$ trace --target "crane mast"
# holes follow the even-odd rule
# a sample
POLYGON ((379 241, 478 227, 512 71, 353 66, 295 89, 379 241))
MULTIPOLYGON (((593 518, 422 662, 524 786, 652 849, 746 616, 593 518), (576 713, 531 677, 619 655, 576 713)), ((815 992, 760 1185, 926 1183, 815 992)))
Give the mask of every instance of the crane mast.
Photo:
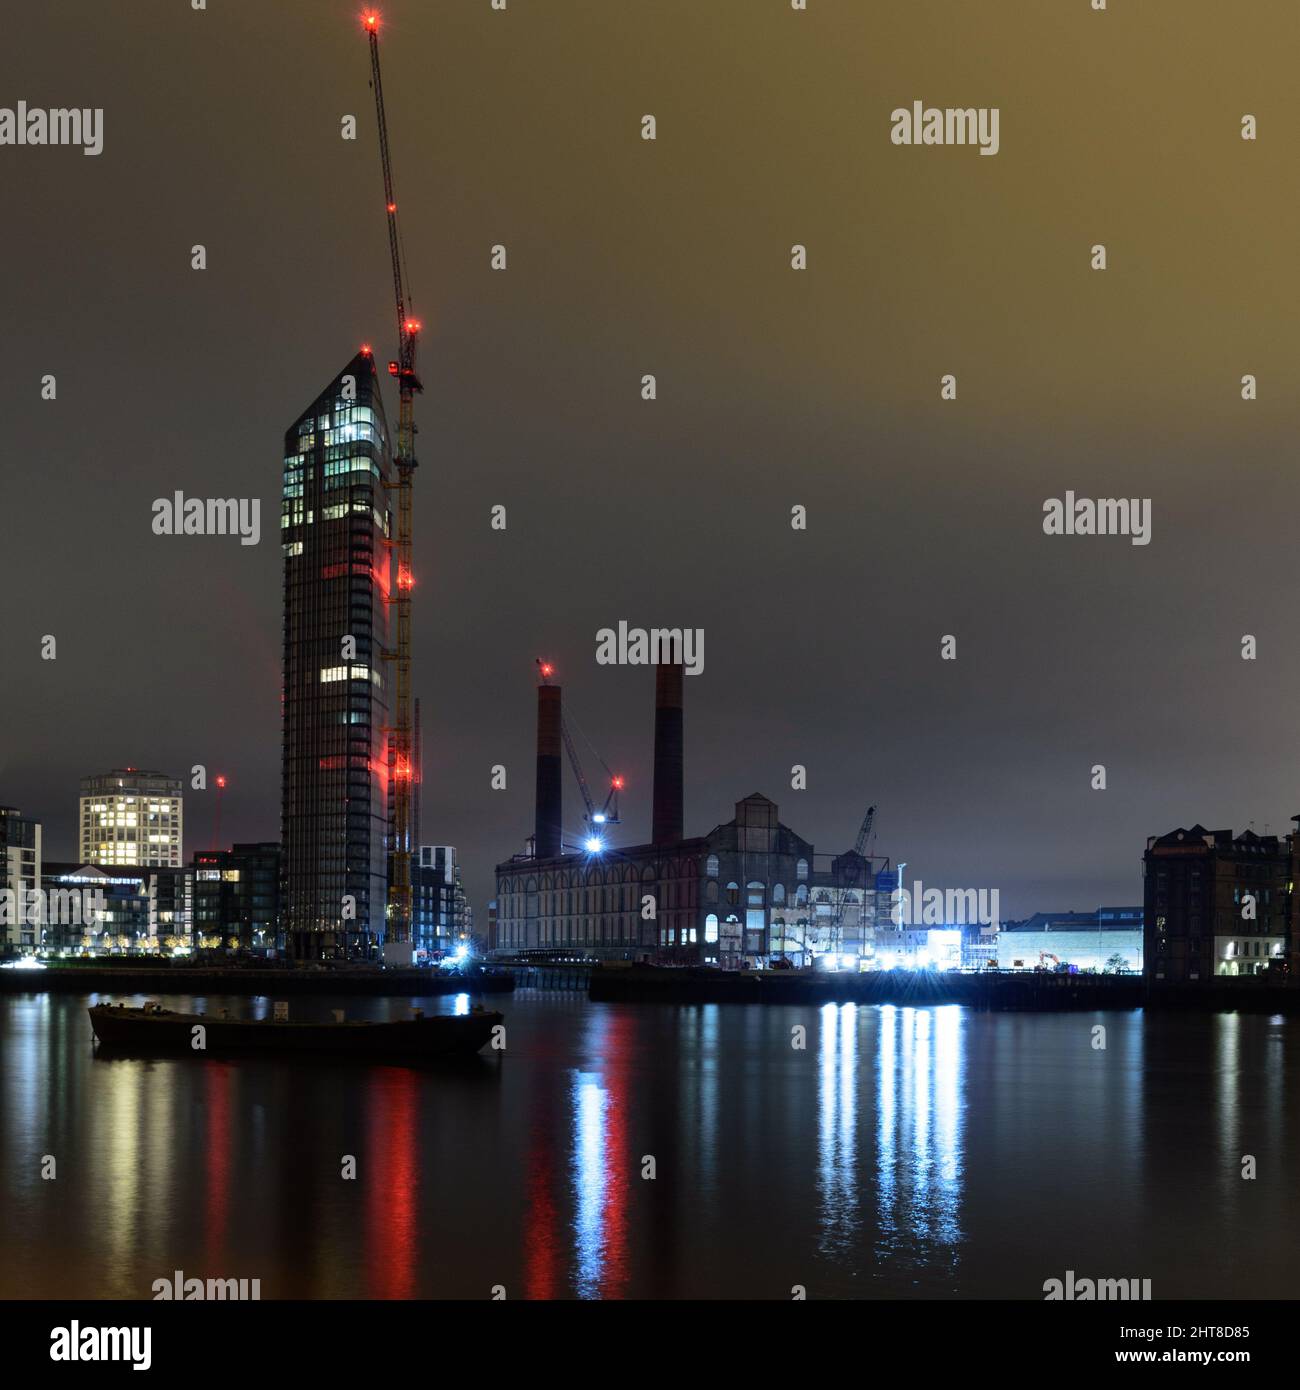
POLYGON ((369 42, 371 80, 375 101, 398 332, 398 359, 389 363, 389 373, 397 379, 399 394, 398 436, 395 463, 396 481, 388 486, 397 496, 396 577, 389 590, 395 611, 395 640, 384 655, 394 673, 393 720, 390 730, 390 758, 392 769, 393 839, 387 906, 387 939, 400 943, 411 940, 411 823, 413 770, 411 703, 411 593, 414 581, 412 555, 412 505, 413 477, 417 462, 414 455, 414 395, 423 389, 416 371, 416 351, 420 324, 413 316, 395 195, 378 44, 379 16, 369 11, 362 18, 369 42))

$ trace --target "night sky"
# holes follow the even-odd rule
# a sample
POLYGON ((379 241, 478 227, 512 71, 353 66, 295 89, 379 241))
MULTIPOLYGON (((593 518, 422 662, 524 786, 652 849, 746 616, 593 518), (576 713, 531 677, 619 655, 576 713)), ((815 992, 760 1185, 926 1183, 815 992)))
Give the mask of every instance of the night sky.
MULTIPOLYGON (((1297 430, 1299 426, 1300 8, 1290 0, 1116 0, 1100 15, 1084 0, 808 0, 567 0, 386 0, 383 60, 397 186, 422 337, 416 508, 415 685, 424 713, 423 841, 457 845, 481 926, 494 862, 520 849, 532 823, 535 656, 550 656, 583 731, 629 782, 620 842, 643 840, 649 825, 653 674, 595 664, 596 629, 627 623, 705 629, 705 673, 686 682, 687 833, 703 834, 757 790, 823 852, 848 848, 867 803, 879 802, 875 847, 933 885, 1000 888, 1005 916, 1139 901, 1145 837, 1191 823, 1283 832, 1300 804, 1295 777, 1297 430), (1042 503, 1067 491, 1152 499, 1153 543, 1044 536, 1042 503), (892 146, 889 112, 913 103, 1000 108, 1001 152, 892 146), (793 763, 808 766, 808 791, 790 791, 793 763), (657 375, 659 400, 641 401, 642 373, 657 375), (808 246, 809 270, 790 270, 793 243, 808 246), (489 789, 494 763, 508 766, 508 791, 489 789), (488 527, 493 504, 509 509, 505 534, 488 527), (945 372, 958 376, 958 400, 939 400, 945 372), (1257 142, 1239 138, 1244 113, 1259 118, 1257 142), (808 507, 808 531, 791 531, 792 505, 808 507), (942 635, 956 635, 958 660, 940 661, 942 635)), ((0 629, 0 800, 43 820, 46 858, 73 857, 79 777, 117 765, 228 774, 222 841, 279 836, 280 494, 282 432, 364 341, 394 356, 395 332, 366 45, 353 0, 133 0, 58 0, 8 22, 0 58, 0 105, 103 106, 105 152, 0 147, 4 606, 0 629), (153 535, 151 503, 180 489, 189 496, 262 498, 262 541, 153 535), (57 401, 39 399, 43 373, 57 375, 57 401), (192 244, 207 246, 208 270, 190 270, 192 244)), ((212 793, 186 793, 186 854, 209 843, 212 793)), ((577 833, 578 797, 566 779, 567 823, 577 833)))

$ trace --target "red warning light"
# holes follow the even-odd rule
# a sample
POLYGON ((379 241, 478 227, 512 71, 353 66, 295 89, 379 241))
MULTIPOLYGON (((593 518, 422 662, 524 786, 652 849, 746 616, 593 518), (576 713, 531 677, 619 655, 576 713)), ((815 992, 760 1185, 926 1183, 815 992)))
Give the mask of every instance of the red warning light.
POLYGON ((419 322, 409 318, 405 323, 405 328, 408 333, 419 333, 421 326, 419 322))
POLYGON ((554 668, 552 664, 548 663, 542 663, 540 668, 541 674, 545 677, 550 677, 554 672, 554 668))
POLYGON ((399 588, 407 590, 413 588, 414 582, 413 576, 410 570, 404 566, 399 566, 397 583, 399 588))
POLYGON ((612 786, 617 790, 623 789, 624 785, 624 778, 621 776, 615 776, 612 780, 612 786))
POLYGON ((378 30, 379 22, 379 15, 375 12, 366 12, 362 17, 363 24, 366 29, 372 31, 378 30))
POLYGON ((387 206, 387 211, 392 214, 396 212, 396 204, 391 202, 387 206))
POLYGON ((216 780, 217 788, 224 789, 227 784, 226 776, 218 776, 216 780))
POLYGON ((360 349, 361 354, 368 357, 372 356, 372 350, 371 346, 367 344, 363 344, 360 349))

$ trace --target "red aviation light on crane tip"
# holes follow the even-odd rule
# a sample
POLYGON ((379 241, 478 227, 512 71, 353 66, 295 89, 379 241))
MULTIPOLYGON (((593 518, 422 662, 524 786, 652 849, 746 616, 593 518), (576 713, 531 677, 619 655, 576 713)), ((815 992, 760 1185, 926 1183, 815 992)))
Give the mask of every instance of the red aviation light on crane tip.
POLYGON ((362 344, 360 350, 361 354, 367 357, 371 357, 373 353, 371 346, 368 344, 362 344))
POLYGON ((216 780, 216 784, 218 788, 223 789, 227 786, 227 780, 224 775, 219 775, 216 780))
POLYGON ((544 678, 548 678, 554 674, 554 667, 552 663, 544 662, 540 663, 540 673, 544 678))
POLYGON ((421 328, 420 322, 413 319, 407 319, 405 322, 405 329, 407 333, 414 334, 420 332, 421 328))
POLYGON ((380 22, 380 18, 377 12, 371 11, 367 11, 362 16, 362 22, 365 29, 372 32, 377 31, 380 22))
POLYGON ((620 775, 612 778, 612 787, 617 790, 623 790, 625 783, 625 779, 620 775))

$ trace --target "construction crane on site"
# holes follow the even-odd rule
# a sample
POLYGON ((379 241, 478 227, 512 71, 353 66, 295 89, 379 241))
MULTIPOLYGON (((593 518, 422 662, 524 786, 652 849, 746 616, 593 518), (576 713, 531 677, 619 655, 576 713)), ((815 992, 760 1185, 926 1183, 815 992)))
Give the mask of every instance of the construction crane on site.
MULTIPOLYGON (((561 728, 562 740, 585 806, 584 819, 588 828, 588 850, 593 840, 601 840, 604 825, 620 823, 619 806, 619 792, 624 788, 624 778, 612 772, 588 740, 584 738, 593 754, 605 769, 611 783, 604 804, 597 810, 571 735, 567 715, 561 710, 561 728)), ((554 672, 554 665, 537 657, 536 662, 541 684, 548 685, 554 672)))
MULTIPOLYGON (((832 938, 832 948, 838 952, 842 940, 843 924, 846 913, 846 896, 851 886, 857 883, 857 867, 855 864, 845 876, 845 881, 841 886, 834 920, 832 938)), ((877 808, 872 804, 867 810, 857 836, 852 853, 859 857, 866 857, 864 852, 870 836, 877 808)), ((862 889, 864 907, 866 894, 869 890, 868 882, 864 881, 862 889)), ((871 865, 868 859, 867 870, 867 880, 870 876, 871 865)))
POLYGON ((421 325, 414 317, 396 203, 379 53, 379 15, 371 9, 361 19, 369 42, 371 81, 375 101, 398 332, 398 359, 388 363, 389 374, 397 379, 399 398, 397 447, 395 459, 396 481, 388 486, 397 494, 396 580, 391 590, 395 607, 395 643, 383 654, 395 671, 393 721, 390 731, 390 753, 393 772, 393 848, 387 907, 387 937, 402 943, 411 940, 411 810, 413 773, 411 699, 411 591, 414 585, 412 555, 412 504, 413 476, 417 463, 414 452, 414 397, 423 387, 416 370, 417 341, 421 325))
POLYGON ((872 828, 877 807, 872 804, 867 810, 854 846, 854 853, 860 856, 864 855, 865 850, 872 828))

